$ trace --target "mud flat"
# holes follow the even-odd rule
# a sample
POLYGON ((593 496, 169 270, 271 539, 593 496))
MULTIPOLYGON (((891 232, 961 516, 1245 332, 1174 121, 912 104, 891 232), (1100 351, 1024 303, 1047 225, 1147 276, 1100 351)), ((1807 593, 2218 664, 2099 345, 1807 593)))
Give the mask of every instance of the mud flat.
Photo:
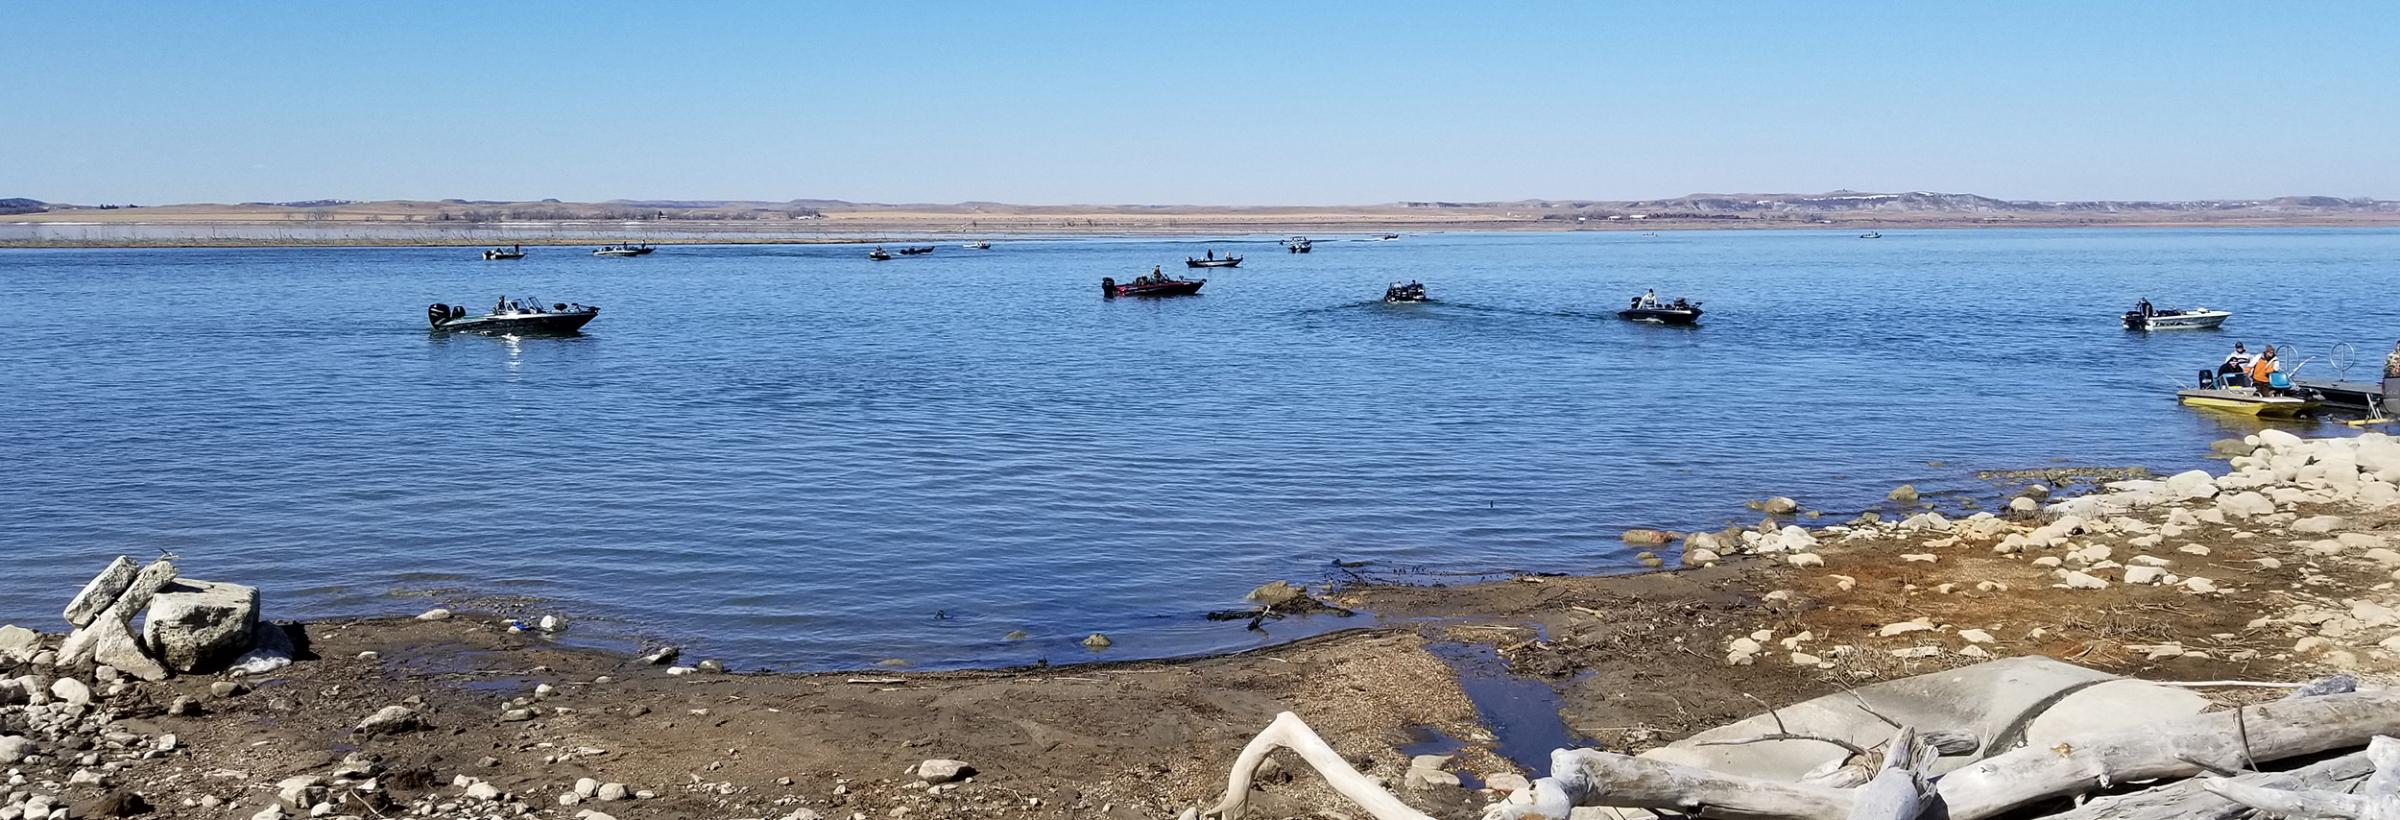
MULTIPOLYGON (((2400 442, 2382 436, 2308 441, 2273 432, 2222 445, 2228 470, 2113 482, 2088 495, 2051 500, 2047 486, 2020 489, 2005 512, 1946 515, 1897 490, 1888 512, 1839 524, 1810 519, 1805 501, 1768 500, 1759 526, 1718 533, 1658 534, 1660 561, 1690 567, 1630 577, 1530 577, 1462 587, 1353 586, 1315 594, 1374 615, 1358 629, 1244 654, 1194 660, 947 673, 751 674, 694 658, 628 655, 561 646, 542 625, 477 614, 256 626, 257 635, 289 637, 291 662, 201 628, 208 652, 143 652, 175 659, 156 682, 62 652, 62 635, 0 630, 0 820, 32 816, 633 818, 1168 817, 1217 804, 1243 746, 1286 711, 1299 717, 1354 769, 1427 816, 1467 818, 1512 799, 1523 812, 1545 774, 1544 744, 1638 753, 1815 697, 2018 656, 2047 657, 2103 673, 2163 681, 2302 681, 2340 672, 2371 691, 2400 679, 2400 513, 2400 442)), ((1249 794, 1248 817, 1370 817, 1288 753, 1274 758, 1249 794)), ((105 632, 123 596, 12 589, 76 604, 81 630, 105 632)), ((2281 689, 2195 688, 2197 706, 2249 704, 2284 696, 2281 689)), ((2400 732, 2400 708, 2365 714, 2378 733, 2400 732)))

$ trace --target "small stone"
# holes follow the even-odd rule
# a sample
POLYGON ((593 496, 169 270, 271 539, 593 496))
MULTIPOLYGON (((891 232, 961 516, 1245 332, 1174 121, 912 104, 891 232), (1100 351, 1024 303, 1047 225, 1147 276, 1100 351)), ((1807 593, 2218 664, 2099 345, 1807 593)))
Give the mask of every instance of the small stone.
POLYGON ((1911 659, 1936 657, 1944 651, 1938 646, 1918 646, 1891 650, 1891 655, 1898 658, 1911 659))
POLYGON ((469 785, 464 792, 465 796, 471 799, 486 801, 495 801, 500 799, 501 791, 494 785, 488 782, 478 780, 469 785))
POLYGON ((451 610, 444 608, 434 608, 416 616, 416 620, 425 621, 446 621, 453 617, 451 610))
POLYGON ((1670 542, 1673 536, 1669 533, 1660 530, 1643 528, 1625 530, 1620 537, 1624 543, 1643 546, 1661 546, 1670 542))
POLYGON ((424 728, 422 718, 413 710, 407 707, 395 705, 380 710, 363 721, 356 727, 356 731, 367 734, 400 734, 424 728))
POLYGON ((1921 618, 1916 620, 1893 623, 1885 625, 1877 632, 1880 637, 1890 637, 1913 632, 1931 630, 1936 627, 1928 620, 1921 618))
POLYGON ((2124 583, 2135 585, 2147 585, 2156 583, 2167 573, 2164 569, 2154 566, 2138 565, 2124 568, 2124 583))
POLYGON ((1903 484, 1894 489, 1887 494, 1887 499, 1893 502, 1901 504, 1915 504, 1919 499, 1919 492, 1913 484, 1903 484))
POLYGON ((2060 576, 2063 587, 2070 589, 2103 589, 2109 586, 2108 582, 2094 576, 2078 571, 2067 571, 2060 576))
POLYGON ((1956 634, 1962 639, 1973 644, 1991 643, 1995 640, 1987 631, 1980 629, 1962 629, 1956 634))
POLYGON ((1904 562, 1934 563, 1938 561, 1938 556, 1930 553, 1918 553, 1914 554, 1902 554, 1898 557, 1904 562))
POLYGON ((1773 515, 1787 515, 1799 510, 1799 503, 1794 499, 1787 497, 1777 496, 1758 503, 1758 509, 1773 515))
POLYGON ((210 685, 211 694, 218 698, 228 698, 237 696, 248 691, 248 687, 240 682, 228 681, 217 681, 210 685))
POLYGON ((1113 645, 1113 641, 1103 633, 1094 632, 1080 642, 1088 649, 1104 649, 1113 645))
POLYGON ((539 629, 544 632, 553 633, 563 631, 566 625, 565 621, 557 615, 544 615, 538 622, 539 629))
POLYGON ((1822 557, 1813 553, 1792 553, 1787 556, 1787 563, 1795 567, 1802 567, 1821 566, 1825 563, 1822 557))
POLYGON ((723 673, 727 670, 725 666, 722 662, 712 659, 704 659, 694 666, 696 670, 703 673, 718 674, 723 673))
POLYGON ((630 789, 623 783, 605 783, 596 791, 596 795, 599 800, 605 802, 614 802, 626 800, 632 796, 630 789))
POLYGON ((2032 513, 2039 509, 2040 504, 2031 497, 2019 496, 2009 501, 2009 508, 2012 512, 2023 513, 2032 513))
POLYGON ((976 774, 974 767, 963 762, 949 759, 929 759, 919 763, 914 772, 917 777, 930 783, 937 784, 958 781, 976 774))

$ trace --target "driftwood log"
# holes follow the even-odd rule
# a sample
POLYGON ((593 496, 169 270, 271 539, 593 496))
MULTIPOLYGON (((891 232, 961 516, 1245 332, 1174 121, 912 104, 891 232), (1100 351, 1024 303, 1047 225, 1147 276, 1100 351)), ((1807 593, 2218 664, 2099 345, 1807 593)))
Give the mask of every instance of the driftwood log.
MULTIPOLYGON (((1945 775, 1934 790, 1940 816, 1953 820, 1981 820, 2039 801, 2105 790, 2124 783, 2185 778, 2211 770, 2238 771, 2265 762, 2366 745, 2375 735, 2400 731, 2400 692, 2375 692, 2329 695, 2193 716, 2144 726, 2075 736, 2048 748, 2022 748, 2002 753, 1945 775)), ((1740 820, 1848 820, 1858 803, 1859 791, 1746 777, 1589 750, 1560 750, 1552 756, 1553 775, 1536 783, 1537 794, 1554 789, 1530 806, 1496 806, 1490 817, 1566 819, 1565 807, 1594 806, 1669 809, 1694 816, 1740 820)))
POLYGON ((2243 782, 2234 778, 2209 778, 2202 783, 2202 788, 2222 798, 2277 816, 2297 818, 2329 818, 2337 820, 2400 820, 2400 741, 2388 736, 2373 738, 2364 754, 2374 771, 2354 794, 2328 789, 2296 788, 2243 782))
POLYGON ((1279 748, 1290 749, 1325 779, 1335 791, 1363 808, 1376 820, 1434 820, 1429 816, 1415 810, 1355 768, 1294 713, 1280 713, 1268 727, 1247 744, 1233 765, 1225 794, 1220 802, 1208 810, 1185 816, 1229 820, 1241 820, 1247 808, 1248 793, 1255 773, 1270 753, 1279 748))
MULTIPOLYGON (((2223 798, 2203 788, 2206 781, 2196 777, 2136 792, 2094 798, 2070 810, 2047 816, 2044 820, 2243 820, 2254 816, 2255 808, 2223 798)), ((2374 770, 2363 751, 2325 760, 2285 772, 2243 774, 2231 779, 2245 785, 2278 789, 2347 791, 2374 770)))

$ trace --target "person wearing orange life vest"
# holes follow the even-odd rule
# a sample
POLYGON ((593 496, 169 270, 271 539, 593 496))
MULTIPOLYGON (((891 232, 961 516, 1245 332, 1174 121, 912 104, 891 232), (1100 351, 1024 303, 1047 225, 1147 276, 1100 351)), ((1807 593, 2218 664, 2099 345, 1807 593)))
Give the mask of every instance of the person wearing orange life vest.
POLYGON ((2257 358, 2251 363, 2248 374, 2255 390, 2262 396, 2275 395, 2275 389, 2270 384, 2271 378, 2279 370, 2278 355, 2276 349, 2272 344, 2263 349, 2257 358))

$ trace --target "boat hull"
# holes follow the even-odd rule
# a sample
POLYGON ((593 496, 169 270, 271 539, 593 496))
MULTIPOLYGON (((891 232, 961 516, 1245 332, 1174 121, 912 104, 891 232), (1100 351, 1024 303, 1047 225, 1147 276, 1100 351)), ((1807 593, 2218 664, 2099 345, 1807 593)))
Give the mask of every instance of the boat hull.
POLYGON ((1621 318, 1633 321, 1675 325, 1694 325, 1704 313, 1700 308, 1694 307, 1685 309, 1667 308, 1633 308, 1618 311, 1617 315, 1621 318))
POLYGON ((642 251, 627 249, 603 249, 593 251, 593 255, 597 256, 618 257, 631 257, 643 255, 647 251, 642 251))
POLYGON ((2318 401, 2293 397, 2266 397, 2215 389, 2192 389, 2177 392, 2178 400, 2184 405, 2222 412, 2259 417, 2294 417, 2317 407, 2318 401))
POLYGON ((2216 329, 2231 317, 2232 313, 2224 311, 2190 311, 2186 312, 2160 313, 2144 316, 2137 312, 2129 312, 2124 315, 2123 322, 2128 329, 2143 331, 2216 329))
POLYGON ((487 335, 565 335, 579 333, 581 328, 597 317, 598 308, 583 311, 497 316, 471 316, 442 322, 431 327, 434 332, 471 333, 487 335))
POLYGON ((1104 279, 1102 285, 1104 298, 1149 298, 1196 295, 1207 280, 1172 280, 1156 283, 1118 283, 1111 279, 1104 279))
POLYGON ((1187 259, 1187 268, 1229 268, 1238 267, 1242 260, 1238 257, 1222 259, 1187 259))

